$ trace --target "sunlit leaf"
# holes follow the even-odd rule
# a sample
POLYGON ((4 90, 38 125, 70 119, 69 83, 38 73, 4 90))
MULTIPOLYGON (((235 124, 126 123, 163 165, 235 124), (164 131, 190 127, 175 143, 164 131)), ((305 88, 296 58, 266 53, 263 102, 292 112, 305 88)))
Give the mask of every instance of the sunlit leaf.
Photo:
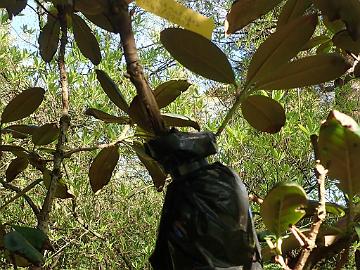
POLYGON ((165 113, 161 115, 167 127, 192 127, 197 130, 199 131, 200 129, 200 127, 198 123, 188 117, 181 115, 175 114, 165 113))
POLYGON ((303 16, 292 21, 288 24, 283 26, 263 42, 257 50, 251 60, 247 75, 247 84, 258 81, 269 74, 275 71, 292 58, 301 50, 312 35, 315 29, 317 22, 317 15, 306 15, 308 16, 303 16))
POLYGON ((118 146, 116 145, 102 149, 98 154, 91 164, 89 172, 90 184, 93 191, 95 193, 109 183, 114 170, 119 158, 118 146))
POLYGON ((279 237, 280 236, 287 231, 290 226, 295 224, 305 215, 305 211, 301 209, 306 205, 307 201, 307 196, 305 192, 301 186, 297 184, 293 183, 280 183, 271 190, 267 195, 261 205, 260 212, 262 218, 268 230, 269 230, 279 237))
POLYGON ((129 124, 130 122, 130 121, 129 117, 122 117, 111 115, 107 113, 97 109, 93 108, 88 108, 85 112, 86 115, 93 116, 93 117, 106 123, 112 123, 125 124, 129 124))
POLYGON ((165 48, 167 49, 174 58, 191 71, 211 80, 232 84, 235 84, 235 77, 231 66, 226 56, 216 45, 206 38, 198 34, 185 29, 175 28, 167 28, 160 33, 160 39, 165 48))
POLYGON ((349 63, 344 58, 337 54, 320 54, 318 55, 306 57, 286 64, 281 67, 274 72, 263 77, 263 79, 258 81, 256 88, 269 90, 280 89, 289 89, 293 88, 313 85, 326 82, 337 78, 344 74, 350 67, 349 63))
POLYGON ((243 102, 241 107, 244 118, 248 121, 251 126, 260 131, 271 133, 275 133, 279 132, 284 125, 286 120, 285 111, 283 107, 276 101, 268 97, 261 95, 251 95, 243 102))
POLYGON ((300 16, 302 16, 312 3, 312 0, 288 0, 283 7, 278 19, 277 25, 279 29, 279 27, 285 25, 292 20, 300 16))
POLYGON ((101 61, 101 55, 100 48, 98 42, 96 38, 89 27, 83 19, 76 14, 72 14, 72 21, 74 36, 76 43, 80 50, 83 55, 91 61, 94 65, 98 65, 101 61))
POLYGON ((39 45, 40 54, 42 58, 45 62, 50 62, 53 58, 57 50, 59 41, 60 27, 60 22, 52 17, 53 16, 48 16, 48 20, 44 27, 41 31, 38 39, 39 45))
POLYGON ((16 155, 20 152, 23 152, 24 153, 28 151, 24 148, 20 146, 12 145, 0 145, 0 151, 6 152, 10 152, 16 155))
POLYGON ((176 99, 180 94, 188 89, 191 84, 186 80, 170 80, 156 87, 154 91, 154 95, 160 109, 161 108, 165 107, 168 105, 176 99))
POLYGON ((353 53, 356 55, 360 54, 360 39, 359 39, 356 41, 353 40, 349 34, 348 31, 344 30, 339 32, 333 36, 332 40, 335 46, 339 47, 340 48, 353 53))
POLYGON ((129 110, 129 106, 121 93, 119 89, 112 79, 107 75, 107 73, 101 70, 97 69, 96 72, 97 78, 100 83, 102 88, 111 101, 119 108, 127 114, 129 110))
POLYGON ((233 4, 228 14, 227 14, 225 26, 225 31, 227 34, 231 34, 242 28, 251 22, 263 15, 267 13, 279 4, 283 0, 275 0, 271 1, 267 0, 236 0, 233 4))
POLYGON ((10 101, 8 105, 4 109, 1 116, 1 122, 6 123, 19 120, 24 118, 32 114, 41 104, 44 98, 45 91, 43 88, 36 87, 30 88, 22 92, 10 101))
POLYGON ((7 168, 5 175, 6 175, 6 181, 9 182, 13 181, 18 175, 26 169, 29 163, 28 158, 26 157, 18 157, 11 161, 11 162, 7 168))
MULTIPOLYGON (((74 195, 70 193, 70 191, 67 185, 63 179, 60 179, 56 185, 56 189, 54 195, 55 198, 64 199, 74 198, 74 195)), ((43 173, 43 181, 46 188, 49 189, 51 181, 51 173, 49 170, 45 170, 43 173)))
POLYGON ((360 128, 356 122, 350 117, 337 111, 332 111, 325 122, 321 125, 318 146, 319 144, 320 160, 323 166, 329 170, 328 175, 332 178, 340 181, 339 186, 346 193, 354 195, 360 193, 360 158, 360 128))

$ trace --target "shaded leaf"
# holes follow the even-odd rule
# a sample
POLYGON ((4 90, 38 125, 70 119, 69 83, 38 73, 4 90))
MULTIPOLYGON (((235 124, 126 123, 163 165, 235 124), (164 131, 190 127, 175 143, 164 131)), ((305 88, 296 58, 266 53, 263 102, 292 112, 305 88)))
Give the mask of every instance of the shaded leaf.
POLYGON ((100 48, 98 42, 96 38, 89 27, 84 20, 77 15, 72 13, 72 20, 73 30, 75 41, 81 52, 85 57, 89 59, 94 65, 98 65, 101 61, 101 55, 100 48))
POLYGON ((165 113, 161 115, 167 127, 192 127, 197 130, 199 131, 200 129, 200 127, 198 123, 188 117, 181 115, 175 114, 165 113))
MULTIPOLYGON (((67 185, 63 179, 60 179, 56 185, 56 190, 54 194, 54 196, 55 198, 64 199, 74 198, 74 195, 70 193, 70 191, 67 185)), ((43 173, 43 181, 46 188, 49 189, 51 181, 51 173, 49 170, 45 170, 43 173)))
POLYGON ((108 76, 106 72, 102 71, 103 70, 96 69, 96 72, 97 78, 100 83, 102 88, 111 101, 119 108, 126 113, 130 112, 129 111, 129 106, 121 93, 119 89, 112 79, 108 76))
POLYGON ((90 183, 92 189, 94 193, 95 193, 109 183, 110 180, 119 158, 118 145, 113 146, 102 149, 93 161, 90 167, 89 173, 90 183))
POLYGON ((356 122, 350 117, 337 111, 332 111, 325 122, 321 125, 318 144, 321 164, 328 169, 328 175, 332 178, 340 181, 339 188, 348 194, 353 195, 360 193, 360 158, 360 128, 356 122))
POLYGON ((345 73, 350 67, 349 63, 344 58, 337 54, 318 54, 320 55, 311 56, 300 59, 286 64, 274 72, 265 77, 257 83, 256 88, 269 90, 280 89, 289 89, 299 87, 314 85, 336 79, 345 73))
MULTIPOLYGON (((325 206, 327 215, 328 214, 331 214, 337 217, 341 217, 345 215, 345 207, 334 203, 326 202, 325 206)), ((316 210, 319 205, 319 202, 314 200, 308 200, 308 202, 305 209, 306 213, 306 216, 304 217, 310 217, 315 215, 317 210, 316 210)))
POLYGON ((146 109, 144 105, 140 100, 138 95, 133 98, 133 100, 130 105, 129 114, 130 117, 133 122, 143 129, 148 132, 153 132, 153 129, 150 121, 146 120, 148 119, 148 115, 146 109))
POLYGON ((355 77, 358 78, 360 77, 360 62, 358 62, 354 68, 354 71, 353 72, 355 77))
POLYGON ((115 30, 111 22, 111 20, 109 20, 108 15, 104 14, 95 14, 97 15, 84 14, 84 15, 86 18, 97 26, 105 30, 111 32, 116 33, 119 31, 115 31, 115 30))
POLYGON ((305 211, 301 209, 306 205, 307 201, 307 197, 305 192, 301 186, 297 184, 293 183, 280 183, 271 190, 267 195, 261 205, 260 212, 262 218, 267 228, 272 232, 278 237, 285 233, 290 226, 295 224, 305 215, 305 211))
POLYGON ((17 15, 25 8, 27 4, 27 0, 1 0, 0 3, 0 8, 6 8, 7 11, 10 19, 12 19, 12 17, 17 15))
POLYGON ((37 126, 31 125, 10 125, 12 126, 8 126, 0 131, 3 133, 9 133, 11 134, 13 138, 17 138, 22 139, 26 138, 34 132, 36 128, 38 128, 37 126))
POLYGON ((97 15, 108 10, 109 8, 108 3, 107 1, 97 0, 77 0, 74 2, 74 6, 75 10, 81 11, 84 15, 97 15))
POLYGON ((248 69, 247 78, 247 84, 255 82, 273 72, 294 57, 301 50, 312 35, 317 24, 317 15, 306 15, 308 16, 303 16, 292 21, 288 24, 282 27, 274 33, 262 43, 253 56, 248 69))
POLYGON ((42 231, 40 229, 29 227, 17 226, 13 226, 14 230, 18 232, 35 248, 39 251, 48 247, 50 243, 48 238, 46 234, 42 231))
POLYGON ((36 145, 46 145, 51 143, 58 139, 59 133, 59 129, 56 123, 48 123, 39 127, 33 132, 32 137, 32 142, 36 145))
POLYGON ((260 131, 271 133, 278 133, 285 124, 286 120, 285 111, 281 105, 276 101, 268 97, 261 95, 253 95, 248 97, 243 102, 241 106, 242 112, 244 117, 248 122, 251 126, 260 131))
POLYGON ((52 16, 48 16, 48 20, 44 27, 41 31, 38 39, 39 45, 40 54, 42 58, 45 62, 50 62, 53 58, 57 50, 59 41, 60 27, 60 23, 59 21, 54 19, 52 16))
POLYGON ((188 89, 191 85, 187 80, 170 80, 156 87, 154 91, 154 95, 158 105, 160 109, 165 107, 175 100, 180 94, 188 89))
POLYGON ((9 182, 13 181, 18 175, 26 169, 29 163, 28 158, 26 157, 18 157, 14 159, 13 159, 7 168, 6 173, 6 181, 9 182))
POLYGON ((277 25, 279 29, 279 27, 285 25, 292 20, 303 15, 308 8, 309 8, 312 3, 312 0, 288 0, 283 7, 278 19, 277 25))
POLYGON ((30 88, 22 92, 10 101, 3 111, 1 117, 1 122, 6 123, 19 120, 24 118, 32 114, 41 104, 44 98, 45 91, 43 88, 35 87, 34 88, 30 88))
POLYGON ((356 55, 360 54, 360 39, 356 40, 358 41, 353 41, 353 40, 349 34, 348 31, 344 30, 337 33, 333 36, 332 40, 335 46, 339 47, 340 48, 353 53, 356 55))
POLYGON ((312 38, 306 43, 302 49, 303 50, 308 50, 313 48, 322 44, 330 41, 330 38, 325 35, 319 35, 321 36, 316 36, 312 38))
POLYGON ((85 112, 86 115, 93 116, 93 117, 106 123, 112 123, 125 124, 129 124, 130 122, 130 121, 129 117, 121 117, 115 116, 94 108, 88 108, 85 112))
POLYGON ((20 146, 12 145, 0 145, 0 151, 7 152, 11 152, 16 155, 20 152, 23 152, 24 153, 28 151, 24 148, 20 146))
POLYGON ((143 144, 142 144, 138 142, 134 142, 132 147, 136 153, 138 157, 143 164, 145 166, 149 173, 157 190, 162 190, 163 186, 164 186, 167 175, 159 163, 149 156, 145 151, 143 144))
POLYGON ((167 49, 174 58, 191 71, 211 80, 225 83, 234 84, 235 82, 235 76, 231 66, 225 54, 212 42, 199 34, 184 29, 176 28, 167 28, 160 33, 160 39, 165 48, 167 49))
POLYGON ((242 28, 251 22, 263 15, 267 13, 279 4, 283 0, 275 0, 271 1, 267 0, 236 0, 233 4, 228 14, 227 14, 225 26, 225 31, 227 34, 231 34, 242 28))

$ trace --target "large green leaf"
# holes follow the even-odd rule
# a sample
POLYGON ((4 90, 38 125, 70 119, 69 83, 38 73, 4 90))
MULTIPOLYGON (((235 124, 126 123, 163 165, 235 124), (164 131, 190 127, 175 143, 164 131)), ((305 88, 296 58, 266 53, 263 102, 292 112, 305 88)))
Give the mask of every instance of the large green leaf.
POLYGON ((119 108, 126 113, 130 112, 129 111, 129 106, 115 83, 107 74, 107 73, 101 70, 97 69, 96 72, 97 78, 100 83, 102 88, 111 101, 119 108))
POLYGON ((356 122, 350 117, 337 111, 332 111, 325 122, 321 125, 318 146, 319 144, 320 160, 323 166, 328 169, 328 175, 332 178, 336 179, 340 181, 339 186, 346 193, 354 195, 360 193, 360 132, 360 128, 356 122))
POLYGON ((261 205, 260 212, 262 218, 267 228, 278 237, 285 233, 290 226, 294 225, 305 215, 305 211, 301 209, 307 204, 307 197, 305 192, 301 186, 297 184, 293 183, 280 183, 271 190, 267 195, 261 205))
POLYGON ((360 39, 359 39, 356 41, 353 40, 348 32, 349 31, 344 30, 335 34, 332 39, 334 45, 340 48, 353 53, 356 55, 360 54, 360 39))
POLYGON ((46 145, 51 143, 58 139, 59 133, 59 129, 56 123, 48 123, 41 126, 34 131, 32 135, 32 142, 36 145, 46 145))
POLYGON ((167 175, 159 163, 152 158, 147 154, 146 153, 143 145, 139 142, 134 142, 132 146, 138 157, 148 171, 152 179, 155 186, 158 190, 161 190, 165 183, 165 181, 167 177, 167 175))
POLYGON ((244 118, 248 121, 250 125, 258 130, 265 132, 272 133, 278 133, 285 124, 286 117, 284 108, 276 101, 268 97, 261 95, 251 95, 243 102, 241 107, 244 118))
POLYGON ((91 61, 94 65, 98 65, 101 61, 101 55, 100 48, 98 42, 96 38, 89 27, 83 19, 76 14, 72 14, 72 21, 74 36, 76 43, 80 50, 83 55, 91 61))
POLYGON ((190 70, 204 77, 212 80, 231 84, 235 84, 235 77, 231 66, 226 56, 216 45, 206 38, 199 34, 184 29, 176 28, 167 28, 160 33, 160 39, 165 48, 169 51, 172 56, 183 65, 190 70))
POLYGON ((292 20, 300 16, 302 16, 312 3, 312 0, 288 0, 283 7, 278 19, 277 25, 279 29, 279 27, 285 25, 292 20))
POLYGON ((191 84, 186 80, 170 80, 157 86, 155 90, 154 91, 154 95, 160 109, 161 108, 165 107, 168 105, 176 99, 180 94, 188 89, 191 84))
POLYGON ((314 85, 336 79, 345 73, 350 67, 344 58, 337 54, 318 54, 320 55, 310 56, 285 64, 274 72, 263 77, 263 79, 257 82, 256 88, 269 90, 278 89, 289 89, 299 87, 314 85))
POLYGON ((248 69, 247 78, 247 84, 253 83, 273 72, 294 57, 304 46, 311 37, 317 24, 317 15, 306 15, 308 16, 303 16, 292 21, 288 24, 282 27, 274 33, 262 43, 253 56, 248 69))
POLYGON ((271 1, 267 0, 236 0, 233 4, 228 14, 227 15, 225 27, 225 31, 227 34, 231 34, 242 28, 251 22, 263 15, 267 13, 279 4, 283 0, 273 0, 271 1))
POLYGON ((11 162, 7 168, 6 173, 6 181, 9 182, 13 181, 18 175, 26 169, 29 163, 29 162, 28 158, 24 156, 25 157, 18 157, 11 161, 11 162))
POLYGON ((199 131, 200 129, 200 127, 198 123, 188 117, 181 115, 175 114, 165 113, 161 115, 167 127, 192 127, 197 130, 199 131))
MULTIPOLYGON (((56 189, 54 195, 55 198, 64 199, 74 198, 74 196, 70 191, 67 185, 63 179, 60 179, 56 184, 56 189)), ((49 170, 45 170, 43 173, 43 182, 46 188, 49 189, 51 181, 51 173, 49 170)))
POLYGON ((94 193, 101 189, 108 184, 110 180, 119 158, 119 147, 116 145, 114 145, 101 150, 93 161, 90 167, 89 174, 90 184, 92 189, 94 193))
POLYGON ((33 246, 39 251, 43 249, 48 249, 50 244, 49 240, 47 236, 44 232, 39 229, 30 227, 17 226, 13 226, 14 230, 18 232, 33 246))
POLYGON ((44 27, 41 31, 38 39, 39 45, 40 54, 42 58, 45 62, 50 62, 53 58, 57 50, 59 41, 60 27, 60 22, 52 17, 53 16, 48 16, 48 20, 44 27))
POLYGON ((86 115, 93 116, 93 117, 106 123, 112 123, 125 124, 129 124, 130 122, 130 121, 129 117, 122 117, 111 115, 107 113, 97 109, 93 108, 88 108, 85 112, 86 115))
POLYGON ((32 114, 41 104, 44 98, 45 91, 43 88, 36 87, 25 90, 14 98, 9 103, 4 109, 1 116, 1 122, 6 123, 19 120, 24 118, 32 114))

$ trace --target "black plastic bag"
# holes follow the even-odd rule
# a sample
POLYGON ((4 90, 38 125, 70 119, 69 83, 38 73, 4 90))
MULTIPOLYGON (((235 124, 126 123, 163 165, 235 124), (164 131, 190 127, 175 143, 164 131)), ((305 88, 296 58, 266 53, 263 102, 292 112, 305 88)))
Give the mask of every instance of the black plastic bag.
POLYGON ((209 165, 205 158, 210 155, 216 153, 215 135, 207 132, 193 133, 186 133, 173 130, 168 134, 151 141, 146 146, 150 155, 162 164, 167 172, 171 174, 173 181, 168 186, 162 213, 155 250, 150 259, 152 267, 156 270, 170 270, 231 269, 235 270, 262 269, 260 251, 255 232, 249 207, 247 190, 240 179, 232 170, 218 162, 209 165))

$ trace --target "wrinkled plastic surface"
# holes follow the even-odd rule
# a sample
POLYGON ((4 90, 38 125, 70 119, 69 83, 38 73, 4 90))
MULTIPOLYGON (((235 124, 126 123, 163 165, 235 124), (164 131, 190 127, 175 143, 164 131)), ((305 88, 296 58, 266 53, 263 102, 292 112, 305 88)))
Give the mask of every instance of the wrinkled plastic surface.
MULTIPOLYGON (((168 186, 162 213, 155 250, 150 259, 154 270, 197 270, 204 269, 208 270, 217 269, 237 270, 244 269, 262 269, 260 262, 260 252, 249 209, 248 195, 244 185, 234 172, 220 163, 208 164, 204 158, 214 152, 214 148, 210 149, 201 149, 197 154, 188 149, 200 149, 199 145, 195 148, 189 148, 184 139, 188 134, 192 137, 190 144, 194 144, 196 133, 181 133, 176 131, 174 140, 174 133, 169 135, 172 146, 168 146, 163 137, 149 142, 148 147, 149 153, 161 163, 166 162, 166 170, 171 173, 174 181, 168 186), (179 157, 173 153, 183 153, 179 157)), ((215 139, 212 134, 208 136, 203 133, 198 136, 203 141, 200 145, 206 146, 215 145, 215 139)))

